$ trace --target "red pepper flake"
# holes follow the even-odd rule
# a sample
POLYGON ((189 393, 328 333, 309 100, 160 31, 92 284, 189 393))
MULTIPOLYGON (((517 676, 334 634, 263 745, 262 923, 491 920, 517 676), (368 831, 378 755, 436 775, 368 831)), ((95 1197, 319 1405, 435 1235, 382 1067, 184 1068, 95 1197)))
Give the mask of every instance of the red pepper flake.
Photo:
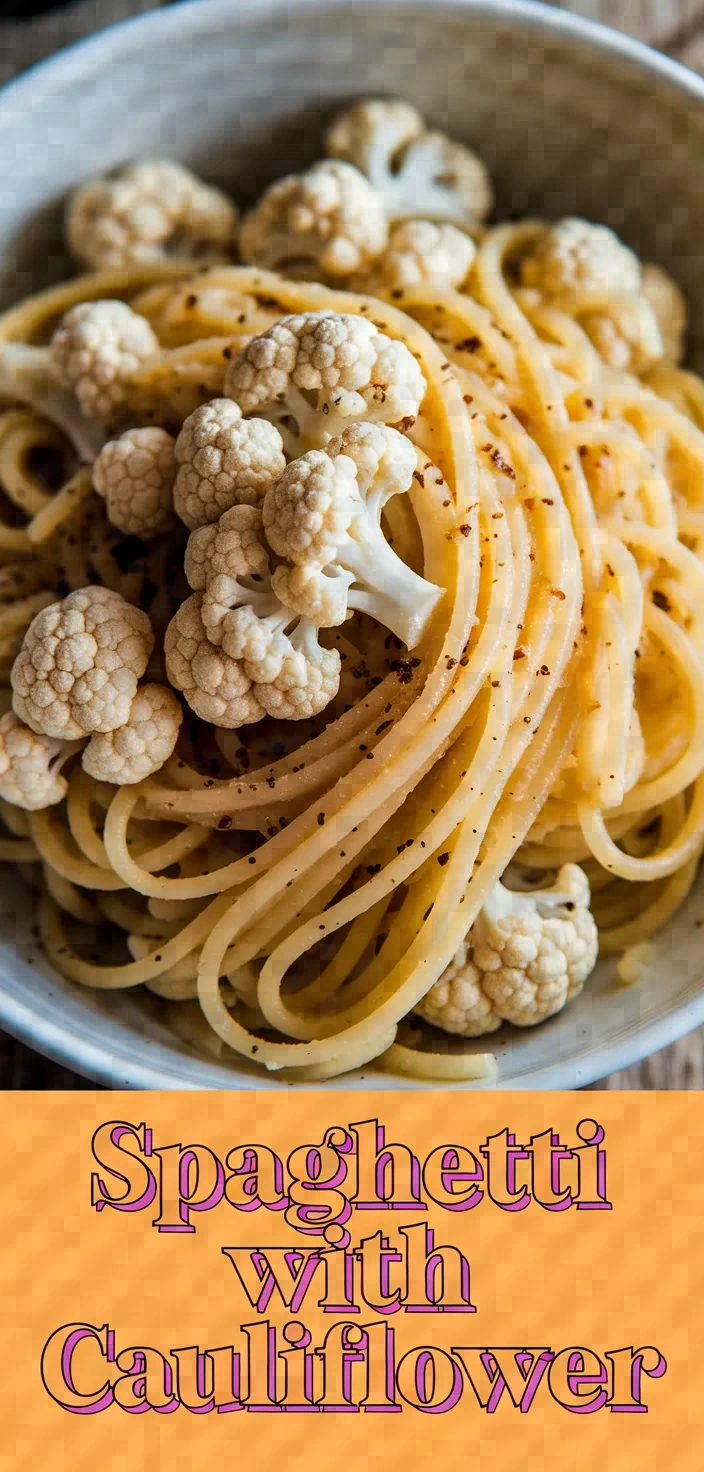
POLYGON ((562 601, 564 601, 566 597, 565 591, 555 588, 550 588, 550 595, 562 601))
POLYGON ((227 815, 223 815, 218 822, 218 828, 221 830, 229 830, 232 826, 232 818, 227 815))
POLYGON ((469 524, 463 524, 459 527, 459 531, 462 536, 466 538, 470 535, 472 529, 469 524))
POLYGON ((554 500, 549 498, 541 498, 543 504, 550 506, 554 505, 554 500))
POLYGON ((540 668, 539 673, 543 676, 549 676, 550 672, 548 665, 543 664, 540 668))
POLYGON ((474 402, 473 396, 467 394, 463 396, 463 401, 468 405, 474 402))
POLYGON ((530 497, 525 499, 523 503, 524 507, 530 512, 532 512, 534 508, 535 502, 534 498, 530 497))
POLYGON ((457 664, 457 660, 452 657, 448 657, 446 661, 446 670, 450 671, 455 668, 457 664))
POLYGON ((437 860, 439 864, 443 867, 449 862, 450 857, 449 852, 446 852, 440 855, 439 855, 437 860))
POLYGON ((513 660, 516 661, 522 659, 526 657, 525 651, 519 647, 514 652, 513 656, 513 660))
POLYGON ((492 688, 499 688, 501 682, 497 680, 493 680, 491 683, 492 688))
POLYGON ((416 421, 416 416, 406 416, 398 423, 397 427, 401 432, 406 432, 412 428, 416 421))
POLYGON ((474 335, 462 340, 456 344, 456 350, 460 351, 473 353, 479 350, 482 346, 482 341, 478 336, 474 335))
POLYGON ((416 469, 413 473, 413 477, 423 489, 425 485, 425 479, 423 475, 416 469))

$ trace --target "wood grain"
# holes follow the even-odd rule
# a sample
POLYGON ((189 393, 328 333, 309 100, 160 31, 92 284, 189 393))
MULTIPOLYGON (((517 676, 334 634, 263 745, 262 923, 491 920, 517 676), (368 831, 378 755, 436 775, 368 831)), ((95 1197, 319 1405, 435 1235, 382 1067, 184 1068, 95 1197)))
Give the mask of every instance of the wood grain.
MULTIPOLYGON (((569 0, 562 8, 620 30, 661 49, 678 61, 704 73, 704 0, 569 0)), ((106 26, 154 8, 153 0, 80 0, 77 4, 28 22, 0 21, 0 84, 63 47, 106 26)), ((611 1075, 592 1088, 623 1089, 704 1089, 704 1027, 632 1068, 611 1075)), ((50 1062, 0 1032, 0 1087, 11 1089, 90 1089, 96 1085, 50 1062)))

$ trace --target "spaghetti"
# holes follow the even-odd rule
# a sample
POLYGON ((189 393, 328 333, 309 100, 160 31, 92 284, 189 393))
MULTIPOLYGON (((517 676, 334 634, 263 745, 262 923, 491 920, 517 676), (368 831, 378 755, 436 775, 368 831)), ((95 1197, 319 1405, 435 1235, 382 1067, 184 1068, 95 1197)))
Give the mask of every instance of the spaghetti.
MULTIPOLYGON (((248 268, 168 266, 85 277, 31 300, 0 318, 0 340, 40 343, 75 302, 120 297, 148 319, 165 352, 143 377, 144 420, 170 425, 221 389, 228 358, 284 314, 323 310, 365 316, 415 354, 428 388, 412 437, 418 466, 412 494, 390 502, 385 529, 403 558, 446 592, 412 659, 360 613, 330 635, 344 660, 341 694, 323 715, 300 725, 270 721, 235 734, 188 723, 177 751, 157 775, 133 787, 97 783, 73 760, 65 803, 30 815, 4 805, 0 858, 39 867, 41 937, 49 960, 70 981, 103 990, 145 986, 181 1010, 178 1026, 247 1058, 298 1080, 319 1080, 375 1060, 414 1078, 472 1079, 491 1076, 491 1057, 420 1038, 404 1021, 446 970, 508 865, 527 876, 578 861, 589 876, 603 951, 615 953, 652 936, 686 897, 704 844, 704 386, 688 371, 661 368, 639 377, 607 366, 575 316, 520 289, 513 266, 537 227, 523 224, 487 230, 464 291, 415 287, 378 300, 248 268)), ((159 638, 183 593, 167 571, 183 554, 185 532, 152 548, 130 546, 109 526, 86 469, 75 469, 59 433, 31 411, 10 408, 0 416, 0 470, 5 512, 0 532, 0 672, 6 682, 29 621, 49 602, 94 580, 149 608, 159 638)))

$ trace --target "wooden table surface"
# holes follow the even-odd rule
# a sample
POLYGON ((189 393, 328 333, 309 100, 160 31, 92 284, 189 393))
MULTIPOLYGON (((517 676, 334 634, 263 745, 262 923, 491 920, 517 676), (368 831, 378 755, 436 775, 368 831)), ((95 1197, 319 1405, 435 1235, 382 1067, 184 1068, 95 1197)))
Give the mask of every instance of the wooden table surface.
MULTIPOLYGON (((704 0, 573 0, 560 7, 633 35, 704 74, 704 0)), ((75 40, 125 18, 155 8, 149 0, 82 0, 31 21, 0 20, 0 85, 29 66, 75 40)), ((610 1076, 593 1087, 615 1089, 681 1089, 704 1088, 704 1028, 699 1029, 678 1043, 650 1057, 641 1064, 610 1076)), ((51 1063, 0 1033, 0 1089, 54 1089, 93 1088, 92 1084, 51 1063)))

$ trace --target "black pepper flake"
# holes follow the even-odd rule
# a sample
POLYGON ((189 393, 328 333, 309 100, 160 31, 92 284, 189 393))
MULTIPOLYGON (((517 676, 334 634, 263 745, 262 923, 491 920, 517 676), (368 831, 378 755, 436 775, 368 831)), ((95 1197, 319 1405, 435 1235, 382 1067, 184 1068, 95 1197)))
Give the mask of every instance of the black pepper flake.
POLYGON ((425 485, 425 478, 423 474, 416 469, 413 473, 413 477, 423 489, 425 485))
POLYGON ((444 867, 449 861, 450 856, 448 851, 439 856, 437 861, 440 865, 444 867))
POLYGON ((227 815, 223 815, 218 822, 218 828, 221 830, 226 830, 232 828, 232 818, 227 815))
POLYGON ((462 536, 466 538, 470 535, 472 529, 469 524, 463 524, 459 527, 459 531, 462 536))
POLYGON ((378 726, 375 733, 378 737, 380 735, 394 723, 390 720, 386 720, 381 723, 379 727, 378 726))
POLYGON ((494 680, 491 682, 492 688, 499 688, 500 683, 498 680, 494 680))
POLYGON ((319 826, 323 826, 325 822, 325 812, 320 812, 317 816, 317 822, 319 826))
POLYGON ((370 876, 374 876, 380 872, 381 868, 381 864, 379 863, 374 865, 366 866, 366 871, 370 876))
POLYGON ((388 937, 388 932, 380 932, 376 938, 374 952, 375 956, 378 955, 388 937))
POLYGON ((427 921, 434 907, 434 903, 431 904, 426 911, 423 916, 423 922, 427 921))
POLYGON ((203 786, 207 789, 211 789, 215 786, 215 782, 213 779, 209 779, 204 782, 203 786))
POLYGON ((248 862, 253 866, 256 862, 256 858, 254 855, 250 856, 248 862))
POLYGON ((513 660, 516 661, 522 659, 526 657, 525 652, 522 648, 519 648, 514 651, 513 660))
POLYGON ((480 349, 482 345, 482 341, 478 336, 474 335, 462 340, 456 344, 456 350, 458 351, 474 353, 480 349))

